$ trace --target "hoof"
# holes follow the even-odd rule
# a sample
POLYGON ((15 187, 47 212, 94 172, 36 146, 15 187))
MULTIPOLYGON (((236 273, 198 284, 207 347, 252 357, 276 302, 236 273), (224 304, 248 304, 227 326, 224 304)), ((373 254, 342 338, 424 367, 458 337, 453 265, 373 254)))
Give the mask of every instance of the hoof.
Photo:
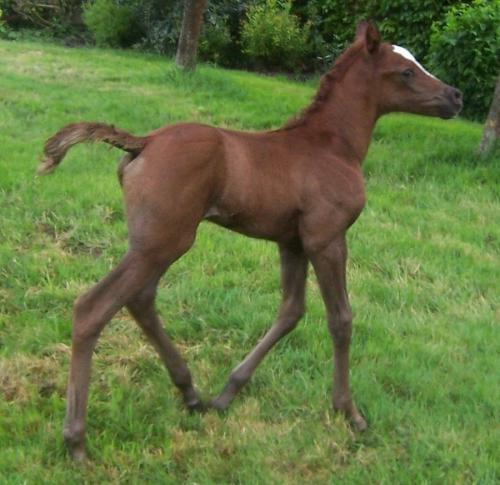
POLYGON ((366 421, 358 412, 357 416, 352 416, 350 417, 350 421, 355 431, 359 432, 363 432, 367 430, 368 426, 366 421))
POLYGON ((69 444, 68 443, 68 448, 70 456, 74 463, 80 465, 84 465, 88 463, 89 461, 84 445, 78 446, 73 446, 69 444))
POLYGON ((343 413, 348 420, 355 431, 360 432, 365 432, 368 428, 367 422, 365 420, 359 412, 351 399, 349 399, 341 404, 333 405, 335 411, 343 413))
POLYGON ((84 448, 80 450, 76 450, 71 452, 71 456, 73 460, 76 464, 83 465, 87 464, 89 461, 87 454, 84 448))
POLYGON ((200 399, 196 399, 189 401, 185 402, 185 404, 189 411, 195 413, 195 412, 202 413, 206 411, 207 409, 207 405, 200 399))

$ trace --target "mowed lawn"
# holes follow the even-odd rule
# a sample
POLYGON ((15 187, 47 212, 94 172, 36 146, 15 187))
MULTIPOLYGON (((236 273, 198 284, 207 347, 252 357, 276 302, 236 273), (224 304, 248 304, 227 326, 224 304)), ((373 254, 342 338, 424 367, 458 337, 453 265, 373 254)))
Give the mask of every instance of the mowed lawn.
MULTIPOLYGON (((171 121, 192 120, 245 129, 266 129, 279 126, 308 102, 314 91, 313 83, 300 84, 289 80, 201 66, 193 76, 178 73, 169 60, 155 56, 23 42, 0 42, 0 483, 328 484, 499 483, 499 338, 500 162, 497 156, 481 162, 473 155, 481 134, 480 124, 395 115, 380 120, 364 167, 368 198, 366 210, 349 233, 350 256, 348 274, 354 321, 351 370, 353 394, 371 428, 358 435, 331 408, 331 344, 314 275, 308 277, 308 311, 300 326, 274 349, 227 413, 188 414, 159 360, 127 313, 121 311, 104 331, 95 353, 89 406, 88 443, 92 461, 87 467, 74 466, 67 456, 61 435, 70 347, 72 303, 78 295, 105 275, 125 252, 127 236, 116 169, 119 151, 98 145, 76 147, 53 175, 39 179, 34 175, 44 140, 66 123, 83 120, 106 121, 140 135, 171 121)), ((157 303, 166 327, 188 361, 198 388, 206 400, 220 391, 231 368, 239 362, 271 325, 280 300, 278 257, 274 244, 251 240, 203 222, 194 249, 171 268, 162 281, 157 303)))

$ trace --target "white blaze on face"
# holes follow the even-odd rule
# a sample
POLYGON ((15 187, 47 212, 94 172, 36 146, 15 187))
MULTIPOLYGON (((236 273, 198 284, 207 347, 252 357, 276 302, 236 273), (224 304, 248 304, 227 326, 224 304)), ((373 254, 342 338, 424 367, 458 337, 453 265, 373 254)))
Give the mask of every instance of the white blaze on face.
POLYGON ((394 52, 400 55, 406 59, 411 61, 420 69, 426 74, 431 77, 435 79, 437 79, 437 78, 425 69, 415 58, 408 50, 402 47, 395 45, 393 45, 393 52, 394 52))

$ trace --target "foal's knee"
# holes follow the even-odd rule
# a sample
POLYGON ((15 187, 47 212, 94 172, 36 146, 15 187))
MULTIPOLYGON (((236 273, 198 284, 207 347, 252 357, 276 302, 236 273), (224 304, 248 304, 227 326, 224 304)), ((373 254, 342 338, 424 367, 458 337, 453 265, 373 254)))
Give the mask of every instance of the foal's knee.
POLYGON ((329 330, 336 344, 348 343, 351 337, 352 331, 352 314, 350 310, 345 310, 337 312, 328 314, 328 324, 329 330))
POLYGON ((85 343, 98 337, 102 324, 92 316, 93 306, 86 293, 76 299, 73 306, 73 322, 72 339, 74 343, 85 343))

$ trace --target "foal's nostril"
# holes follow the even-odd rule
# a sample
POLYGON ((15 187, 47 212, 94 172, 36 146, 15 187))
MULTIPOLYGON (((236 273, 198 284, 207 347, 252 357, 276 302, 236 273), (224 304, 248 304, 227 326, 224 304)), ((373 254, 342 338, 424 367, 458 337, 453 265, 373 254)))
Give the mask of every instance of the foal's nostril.
POLYGON ((461 91, 457 89, 453 89, 452 94, 453 99, 457 102, 461 102, 462 100, 462 93, 461 91))
POLYGON ((448 86, 445 89, 445 96, 453 103, 458 106, 462 106, 463 99, 462 98, 462 92, 454 87, 448 86))

